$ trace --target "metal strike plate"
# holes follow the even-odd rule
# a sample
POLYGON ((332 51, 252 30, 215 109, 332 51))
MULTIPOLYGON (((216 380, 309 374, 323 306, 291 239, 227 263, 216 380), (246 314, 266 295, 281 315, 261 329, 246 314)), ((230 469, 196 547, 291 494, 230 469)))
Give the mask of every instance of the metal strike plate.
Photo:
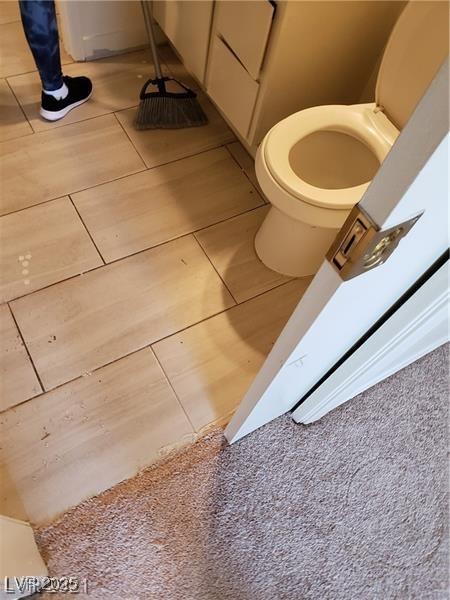
POLYGON ((381 231, 379 227, 363 209, 356 205, 352 210, 332 245, 327 253, 326 258, 344 281, 351 279, 384 263, 396 248, 399 242, 411 229, 423 213, 415 216, 408 220, 390 228, 381 231))

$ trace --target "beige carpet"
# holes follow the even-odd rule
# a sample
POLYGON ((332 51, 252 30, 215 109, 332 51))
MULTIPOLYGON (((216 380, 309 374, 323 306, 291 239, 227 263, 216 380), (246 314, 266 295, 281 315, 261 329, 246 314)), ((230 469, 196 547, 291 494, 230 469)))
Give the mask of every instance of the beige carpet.
POLYGON ((225 447, 219 430, 194 446, 66 513, 60 521, 37 533, 38 543, 53 575, 74 575, 88 579, 90 599, 133 600, 298 600, 448 599, 448 465, 447 438, 448 408, 448 347, 442 347, 310 426, 298 426, 286 415, 231 447, 225 447))

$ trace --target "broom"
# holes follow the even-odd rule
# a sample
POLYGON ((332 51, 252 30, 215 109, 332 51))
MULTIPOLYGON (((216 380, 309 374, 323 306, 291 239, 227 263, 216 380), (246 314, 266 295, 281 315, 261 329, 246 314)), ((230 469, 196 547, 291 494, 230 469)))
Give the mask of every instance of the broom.
POLYGON ((140 103, 134 122, 135 128, 139 130, 161 128, 173 129, 199 126, 207 124, 208 120, 196 97, 196 93, 174 78, 164 77, 162 73, 155 41, 152 16, 149 11, 147 0, 141 0, 145 23, 149 39, 155 70, 155 78, 148 80, 141 89, 140 96, 140 103), (168 91, 166 83, 174 82, 183 90, 179 92, 168 91), (149 85, 157 86, 157 91, 146 91, 149 85))

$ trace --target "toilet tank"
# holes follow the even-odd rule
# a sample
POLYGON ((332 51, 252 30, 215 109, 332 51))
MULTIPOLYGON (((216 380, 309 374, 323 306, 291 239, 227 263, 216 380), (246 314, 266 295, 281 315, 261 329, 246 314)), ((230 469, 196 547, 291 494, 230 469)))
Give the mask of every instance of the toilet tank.
POLYGON ((410 1, 401 14, 392 32, 383 55, 376 86, 376 101, 390 120, 398 129, 402 129, 410 117, 416 106, 449 53, 449 3, 440 1, 410 1))

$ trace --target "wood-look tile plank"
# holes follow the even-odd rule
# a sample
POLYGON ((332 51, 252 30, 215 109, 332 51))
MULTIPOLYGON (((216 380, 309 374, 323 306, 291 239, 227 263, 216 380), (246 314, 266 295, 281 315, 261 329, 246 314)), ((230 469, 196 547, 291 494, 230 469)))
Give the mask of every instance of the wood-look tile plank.
POLYGON ((150 349, 145 349, 139 352, 100 369, 88 377, 81 378, 3 414, 0 419, 2 444, 1 458, 9 473, 9 479, 4 486, 2 496, 9 513, 14 512, 15 502, 9 499, 10 493, 24 506, 29 519, 36 524, 53 519, 61 512, 133 475, 140 469, 154 462, 160 455, 160 450, 191 440, 192 428, 167 382, 150 349))
POLYGON ((44 386, 47 390, 112 361, 223 310, 234 304, 227 290, 193 237, 189 236, 174 241, 16 300, 10 304, 44 386))
POLYGON ((236 408, 261 366, 289 317, 309 284, 309 280, 295 280, 253 299, 155 344, 153 349, 191 421, 197 431, 214 422, 223 420, 236 408))
POLYGON ((143 170, 144 165, 124 132, 113 115, 106 115, 93 119, 61 127, 52 131, 32 135, 1 143, 0 152, 2 189, 0 214, 11 212, 99 184, 126 175, 143 170))
POLYGON ((39 114, 41 90, 40 80, 37 73, 31 73, 9 78, 8 81, 33 127, 36 132, 51 129, 134 106, 139 103, 139 93, 144 82, 152 75, 153 67, 148 51, 140 51, 110 57, 93 61, 74 63, 65 66, 63 74, 75 77, 81 75, 90 77, 94 86, 93 93, 89 101, 72 111, 63 119, 53 122, 42 119, 39 114))
POLYGON ((209 120, 208 124, 204 126, 181 129, 157 129, 141 131, 135 131, 133 124, 136 109, 130 109, 116 113, 119 120, 130 137, 138 151, 149 168, 193 155, 225 144, 234 140, 234 135, 204 93, 200 93, 198 99, 209 120))
MULTIPOLYGON (((2 78, 37 70, 36 66, 24 34, 21 21, 8 22, 0 25, 0 76, 2 78)), ((72 62, 72 58, 66 53, 62 44, 60 42, 61 63, 66 64, 72 62)))
POLYGON ((195 235, 236 300, 241 302, 290 280, 290 278, 279 274, 266 267, 257 256, 254 247, 254 238, 268 210, 267 205, 198 232, 195 235))
POLYGON ((69 198, 67 197, 0 217, 0 301, 5 302, 98 266, 103 263, 69 198))
MULTIPOLYGON (((26 521, 29 520, 28 515, 22 501, 19 493, 11 476, 8 468, 4 464, 0 463, 0 514, 6 516, 26 521)), ((2 415, 0 415, 0 428, 1 430, 2 415)))
POLYGON ((29 399, 39 394, 42 390, 19 334, 9 309, 7 305, 1 305, 0 311, 0 410, 4 410, 19 403, 29 399))
POLYGON ((261 205, 262 200, 223 147, 140 173, 72 195, 72 197, 87 227, 106 261, 110 261, 156 245, 228 218, 261 205))
POLYGON ((25 117, 5 79, 0 79, 0 141, 4 141, 33 133, 33 130, 25 117))
POLYGON ((13 22, 20 21, 20 14, 19 5, 18 1, 14 0, 2 0, 0 3, 0 25, 13 22))

